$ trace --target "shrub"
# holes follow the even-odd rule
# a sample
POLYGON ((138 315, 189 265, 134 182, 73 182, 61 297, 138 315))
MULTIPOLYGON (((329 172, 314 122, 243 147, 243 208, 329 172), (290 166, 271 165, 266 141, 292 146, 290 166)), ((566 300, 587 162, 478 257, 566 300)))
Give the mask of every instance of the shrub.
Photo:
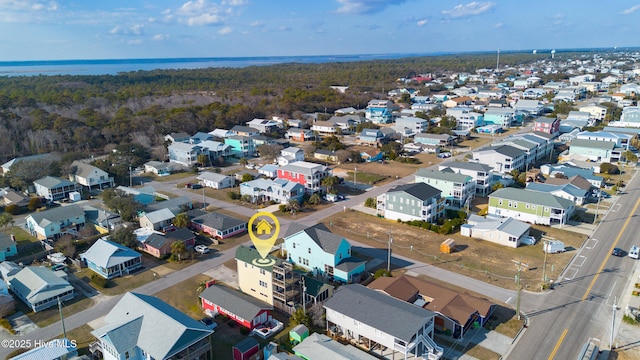
POLYGON ((11 335, 15 335, 15 331, 11 325, 9 320, 5 318, 1 318, 0 321, 0 326, 6 329, 11 335))
POLYGON ((280 204, 279 207, 279 211, 283 213, 286 213, 288 210, 286 205, 284 204, 280 204))
POLYGON ((5 212, 10 214, 12 215, 16 215, 20 213, 20 209, 16 204, 12 204, 5 207, 5 212))
POLYGON ((376 208, 376 198, 370 197, 371 198, 367 198, 364 204, 365 207, 372 208, 376 208))
POLYGON ((231 200, 237 200, 241 198, 241 196, 239 192, 230 192, 229 191, 228 196, 231 200))
POLYGON ((387 269, 378 269, 374 274, 374 279, 376 279, 380 277, 392 277, 392 276, 391 272, 386 270, 387 269))
POLYGON ((101 288, 106 288, 107 284, 107 279, 106 279, 101 276, 97 274, 92 274, 90 279, 92 283, 101 288))

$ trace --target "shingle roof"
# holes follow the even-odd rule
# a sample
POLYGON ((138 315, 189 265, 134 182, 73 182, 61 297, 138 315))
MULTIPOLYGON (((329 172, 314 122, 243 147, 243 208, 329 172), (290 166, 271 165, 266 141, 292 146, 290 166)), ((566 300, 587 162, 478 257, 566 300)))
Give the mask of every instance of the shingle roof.
POLYGON ((524 152, 524 151, 515 147, 507 145, 500 145, 502 146, 497 146, 490 148, 497 152, 506 156, 513 158, 520 156, 525 153, 524 152))
MULTIPOLYGON (((235 256, 236 260, 239 260, 246 263, 252 264, 255 260, 259 260, 263 258, 258 251, 254 248, 243 245, 240 245, 236 250, 235 256)), ((261 266, 264 270, 271 272, 274 265, 282 263, 282 260, 275 257, 269 254, 266 259, 272 260, 273 264, 269 266, 261 266)))
POLYGON ((104 320, 108 325, 91 332, 95 337, 111 343, 118 349, 130 349, 134 344, 155 359, 167 359, 191 345, 210 335, 212 331, 202 324, 164 302, 156 297, 129 292, 125 294, 109 313, 105 316, 104 320))
POLYGON ((59 276, 49 268, 41 266, 27 266, 10 277, 9 281, 12 291, 19 293, 26 299, 33 304, 43 300, 55 297, 68 291, 73 290, 73 286, 66 280, 59 276))
POLYGON ((272 310, 273 306, 233 289, 220 285, 211 285, 200 294, 200 298, 204 299, 223 308, 229 312, 238 316, 246 320, 251 321, 261 310, 272 310))
POLYGON ((616 144, 614 142, 606 141, 592 140, 580 139, 576 139, 571 140, 570 147, 574 146, 588 148, 594 148, 601 149, 610 150, 614 149, 616 144))
POLYGON ((76 204, 67 206, 63 206, 39 212, 35 212, 27 216, 27 218, 30 218, 41 227, 45 227, 52 223, 58 223, 63 222, 69 219, 72 219, 77 217, 81 219, 82 223, 84 223, 84 212, 80 206, 76 204))
POLYGON ((544 193, 523 189, 507 188, 503 188, 497 190, 489 195, 489 198, 501 198, 503 199, 520 201, 545 206, 552 208, 557 208, 566 209, 572 207, 573 203, 569 200, 558 197, 548 193, 544 193))
POLYGON ((193 222, 207 226, 217 230, 223 230, 231 228, 246 223, 245 221, 225 215, 220 213, 212 212, 197 217, 192 219, 192 223, 193 222))
POLYGON ((335 254, 340 245, 343 240, 346 241, 343 237, 332 233, 325 225, 321 223, 308 227, 304 227, 303 225, 296 223, 291 223, 287 232, 285 238, 289 238, 299 233, 303 232, 317 244, 321 249, 330 254, 335 254))
POLYGON ((123 263, 132 259, 138 258, 142 256, 135 251, 129 248, 111 241, 100 238, 83 254, 83 258, 84 258, 101 267, 108 268, 123 263))
POLYGON ((82 178, 87 178, 91 176, 94 172, 99 174, 103 174, 107 173, 103 170, 92 165, 79 161, 74 161, 71 165, 76 167, 76 171, 74 175, 75 175, 82 178))
POLYGON ((451 182, 461 183, 465 183, 473 181, 472 177, 468 175, 461 174, 453 172, 449 172, 439 171, 427 168, 421 168, 416 171, 415 175, 416 179, 419 177, 441 180, 451 182))
POLYGON ((325 302, 324 307, 330 309, 402 340, 409 341, 424 324, 425 320, 434 316, 433 312, 405 302, 365 287, 359 284, 353 284, 340 287, 331 298, 325 302))
POLYGON ((432 186, 425 183, 419 182, 421 183, 409 184, 401 185, 389 190, 388 193, 399 192, 404 192, 418 199, 423 201, 440 195, 441 191, 432 186))

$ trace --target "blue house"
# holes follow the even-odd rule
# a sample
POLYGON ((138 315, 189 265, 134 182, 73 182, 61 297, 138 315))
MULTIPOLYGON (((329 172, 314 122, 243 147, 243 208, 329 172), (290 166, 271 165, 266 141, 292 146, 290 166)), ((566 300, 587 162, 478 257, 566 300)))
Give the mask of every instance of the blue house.
POLYGON ((81 258, 86 262, 87 267, 99 275, 107 279, 111 279, 117 277, 126 275, 142 267, 141 254, 129 248, 111 241, 101 238, 96 241, 85 253, 81 254, 81 258))
POLYGON ((310 227, 306 227, 292 222, 284 239, 285 248, 288 255, 288 261, 311 271, 316 275, 321 275, 339 281, 350 283, 358 280, 358 276, 365 271, 365 262, 357 258, 352 257, 350 243, 344 238, 331 232, 325 225, 320 223, 310 227))
POLYGON ((246 136, 235 135, 224 139, 224 144, 231 146, 231 154, 236 157, 240 158, 245 157, 253 157, 256 153, 256 148, 254 140, 250 137, 246 136))
POLYGON ((5 260, 9 257, 16 255, 18 253, 16 243, 12 238, 12 237, 4 234, 0 234, 0 262, 5 260))
POLYGON ((362 143, 370 144, 375 145, 381 142, 385 139, 385 135, 384 134, 381 130, 377 129, 363 129, 363 130, 358 137, 359 141, 362 143))

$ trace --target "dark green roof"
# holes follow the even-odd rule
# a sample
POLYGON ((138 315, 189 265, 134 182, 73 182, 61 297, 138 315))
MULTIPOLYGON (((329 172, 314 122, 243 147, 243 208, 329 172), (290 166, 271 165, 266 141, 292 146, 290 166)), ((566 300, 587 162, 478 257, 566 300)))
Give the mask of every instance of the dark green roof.
MULTIPOLYGON (((237 248, 235 256, 236 259, 242 261, 246 263, 253 263, 254 260, 258 260, 263 258, 255 248, 242 245, 237 248)), ((267 259, 274 260, 278 264, 282 263, 282 260, 275 257, 271 255, 267 255, 267 259)), ((264 270, 271 272, 273 268, 273 264, 272 266, 261 266, 264 270)))

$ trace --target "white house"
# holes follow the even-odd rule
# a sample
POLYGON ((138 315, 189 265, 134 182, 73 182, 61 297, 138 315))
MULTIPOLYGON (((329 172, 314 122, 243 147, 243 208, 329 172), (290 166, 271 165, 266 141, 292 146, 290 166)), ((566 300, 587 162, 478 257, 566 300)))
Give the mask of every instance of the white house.
POLYGON ((203 186, 208 187, 215 189, 222 189, 231 187, 235 184, 235 180, 230 176, 225 175, 207 171, 203 172, 196 178, 203 186))
POLYGON ((101 189, 106 188, 110 188, 114 186, 114 178, 109 176, 109 174, 103 170, 92 165, 78 161, 74 161, 72 164, 72 172, 70 175, 70 180, 74 182, 90 189, 97 188, 101 189))
POLYGON ((277 159, 278 165, 284 166, 297 161, 303 161, 305 155, 303 149, 298 147, 288 147, 280 150, 280 155, 277 159))

